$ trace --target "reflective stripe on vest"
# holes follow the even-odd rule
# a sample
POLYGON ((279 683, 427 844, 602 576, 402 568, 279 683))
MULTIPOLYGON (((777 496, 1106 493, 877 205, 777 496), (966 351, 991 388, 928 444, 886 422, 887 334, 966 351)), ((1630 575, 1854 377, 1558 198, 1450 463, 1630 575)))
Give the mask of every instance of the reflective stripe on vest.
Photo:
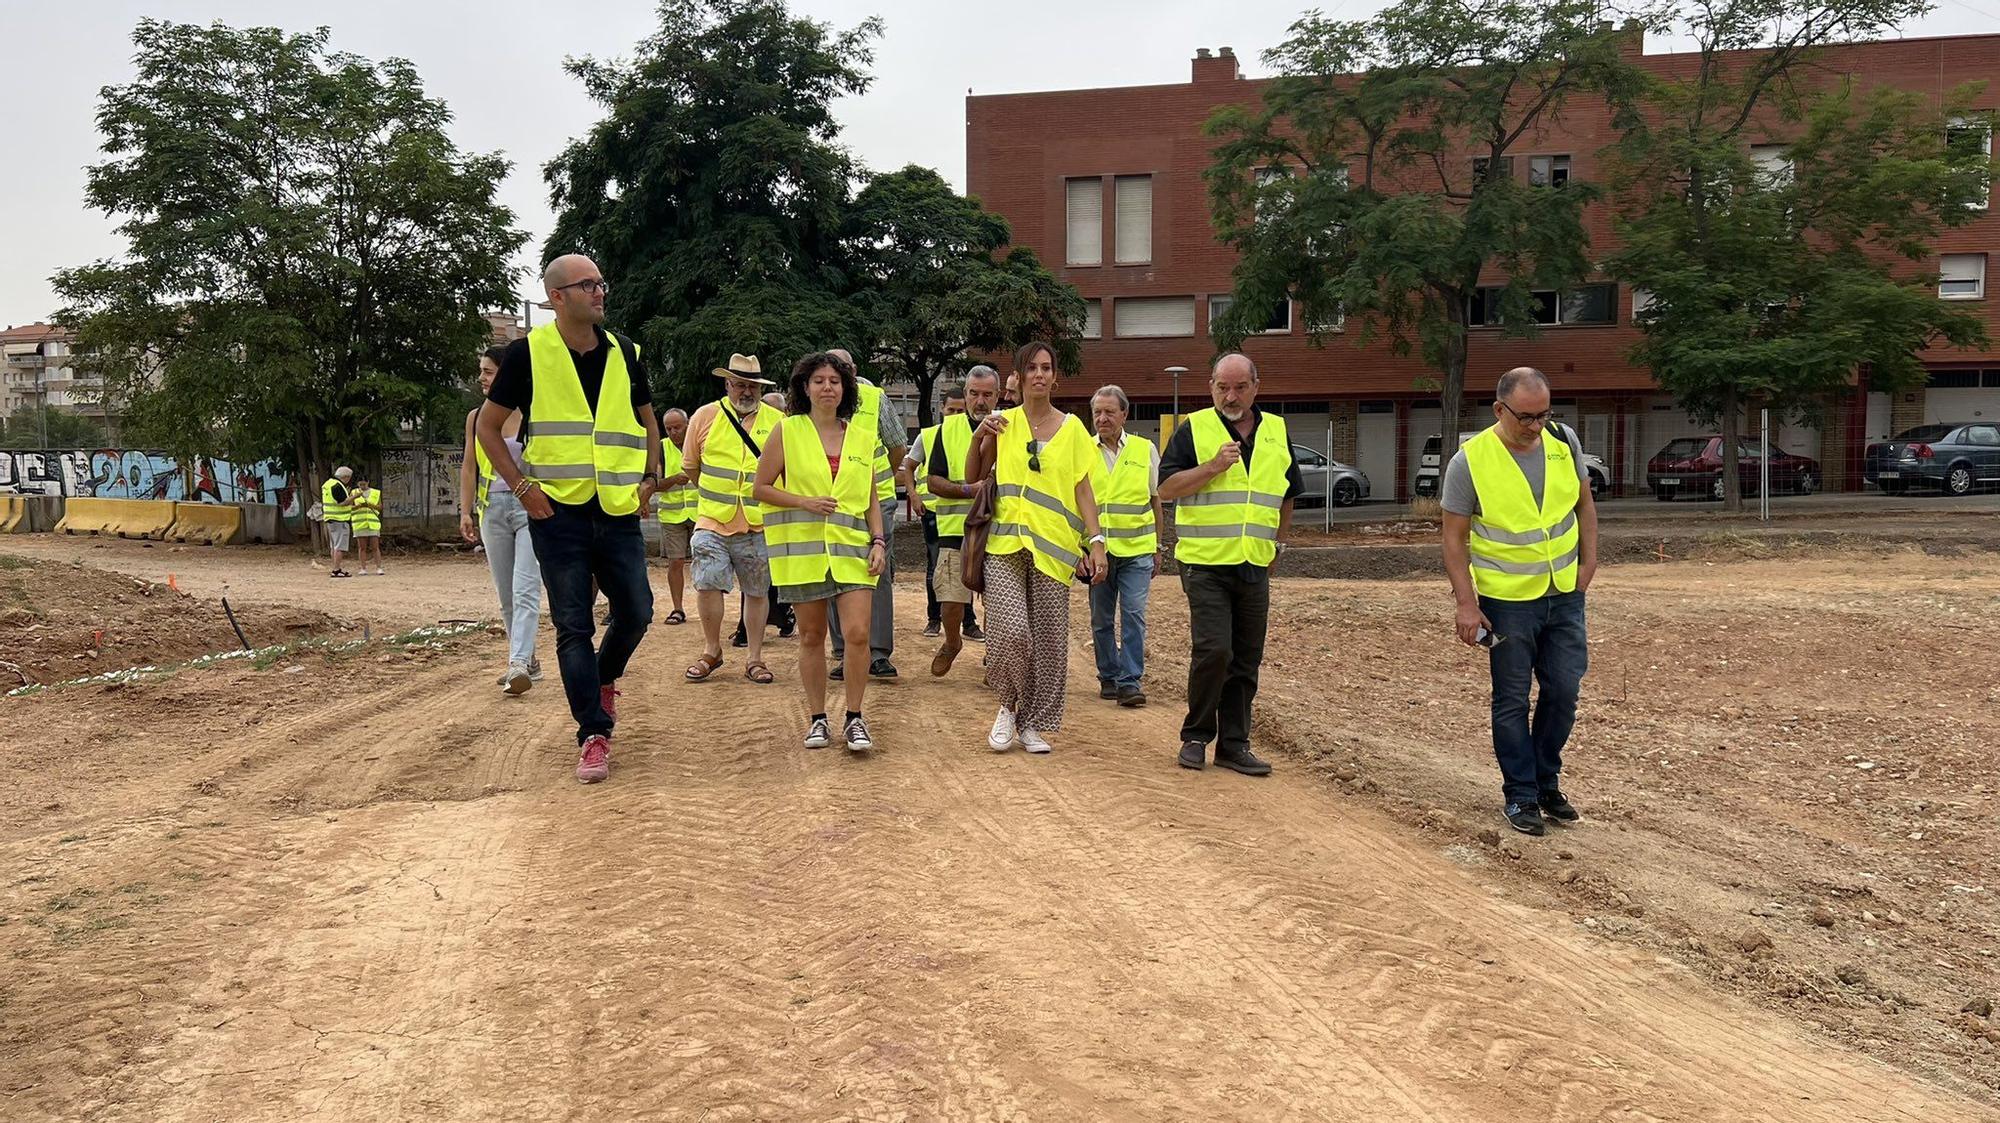
POLYGON ((767 507, 764 514, 764 531, 772 583, 781 586, 807 586, 831 579, 846 584, 874 584, 877 579, 867 573, 871 537, 867 522, 873 450, 880 451, 879 436, 857 417, 849 419, 841 445, 841 465, 837 477, 830 473, 823 444, 810 415, 784 417, 778 432, 784 448, 785 470, 777 485, 784 490, 803 497, 833 496, 839 508, 831 515, 822 517, 800 508, 767 507))
MULTIPOLYGON (((1030 470, 1027 447, 1032 428, 1022 407, 1005 410, 1008 425, 997 440, 995 510, 987 552, 997 556, 1029 549, 1037 567, 1050 578, 1067 585, 1083 553, 1084 522, 1075 507, 1074 480, 1066 481, 1045 471, 1030 470)), ((1066 416, 1055 438, 1041 444, 1041 458, 1047 460, 1051 444, 1064 439, 1063 430, 1082 423, 1066 416)))
MULTIPOLYGON (((751 498, 758 459, 744 443, 733 424, 720 411, 732 409, 726 397, 717 402, 717 414, 710 423, 701 451, 700 469, 695 485, 698 515, 720 524, 729 524, 742 510, 751 529, 761 528, 765 522, 763 508, 751 498)), ((784 417, 777 409, 760 402, 756 412, 744 426, 761 451, 784 417)))
POLYGON ((342 522, 351 522, 352 514, 351 507, 346 503, 336 503, 333 498, 333 487, 340 482, 336 479, 329 479, 323 484, 322 493, 323 522, 329 523, 342 522))
MULTIPOLYGON (((1284 418, 1265 412, 1259 418, 1248 473, 1240 460, 1196 492, 1175 501, 1176 559, 1184 564, 1215 565, 1251 564, 1268 567, 1274 559, 1291 455, 1284 418)), ((1212 407, 1188 416, 1197 463, 1206 463, 1217 454, 1224 443, 1237 439, 1233 429, 1212 407)))
POLYGON ((1154 521, 1151 486, 1154 445, 1146 438, 1127 432, 1118 458, 1109 473, 1101 477, 1095 490, 1101 526, 1106 538, 1107 551, 1111 556, 1134 557, 1152 554, 1157 548, 1156 525, 1154 521))
POLYGON ((916 443, 918 456, 917 469, 912 471, 911 487, 914 492, 925 504, 928 510, 934 498, 928 487, 928 464, 933 441, 940 426, 936 425, 919 431, 916 443))
MULTIPOLYGON (((960 414, 946 419, 937 430, 946 455, 946 477, 953 483, 964 484, 967 460, 974 432, 968 415, 960 414)), ((931 505, 937 517, 937 531, 940 537, 962 537, 965 530, 965 521, 972 504, 971 500, 937 496, 931 505)), ((927 462, 923 469, 928 479, 929 467, 927 462)))
MULTIPOLYGON (((659 521, 664 524, 675 524, 691 522, 695 515, 695 491, 691 485, 681 484, 664 489, 656 494, 655 501, 659 521)), ((682 472, 684 465, 681 450, 668 438, 662 437, 662 479, 682 472)))
POLYGON ((569 350, 553 321, 532 330, 528 335, 533 403, 530 419, 524 427, 523 473, 540 484, 551 500, 574 506, 596 499, 606 515, 626 515, 638 511, 640 486, 647 457, 646 435, 632 405, 630 374, 617 338, 607 332, 604 345, 609 347, 596 410, 587 402, 569 350))
POLYGON ((372 487, 361 492, 360 501, 352 510, 352 524, 355 532, 368 531, 379 532, 381 528, 380 491, 372 487))
POLYGON ((1557 433, 1545 433, 1541 442, 1544 460, 1544 495, 1538 507, 1523 471, 1494 428, 1489 428, 1466 443, 1464 450, 1481 511, 1470 520, 1470 567, 1475 589, 1480 595, 1508 601, 1536 600, 1552 591, 1567 593, 1577 588, 1580 531, 1575 511, 1582 490, 1571 448, 1557 433))

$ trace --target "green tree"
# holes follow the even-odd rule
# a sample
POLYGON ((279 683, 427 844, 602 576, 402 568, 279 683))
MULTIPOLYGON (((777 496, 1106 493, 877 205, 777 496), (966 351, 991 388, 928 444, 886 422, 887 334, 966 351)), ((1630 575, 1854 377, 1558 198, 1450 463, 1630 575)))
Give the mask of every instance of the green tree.
POLYGON ((651 357, 661 399, 687 405, 718 395, 709 371, 735 352, 758 353, 769 372, 804 353, 841 344, 862 355, 862 318, 846 297, 852 282, 838 239, 857 167, 838 139, 832 101, 865 92, 879 20, 870 19, 845 32, 791 14, 780 0, 662 0, 660 29, 641 44, 631 61, 583 58, 565 64, 608 115, 544 168, 557 218, 544 259, 570 252, 589 254, 610 282, 609 318, 636 333, 651 357))
POLYGON ((104 375, 107 395, 126 402, 126 437, 180 456, 221 455, 244 463, 272 457, 317 479, 336 460, 363 463, 409 419, 421 418, 458 391, 487 332, 480 310, 512 302, 508 261, 524 239, 493 195, 509 166, 498 156, 461 155, 447 134, 447 107, 425 96, 415 70, 402 59, 378 63, 328 49, 328 35, 141 21, 135 31, 137 79, 103 90, 98 122, 108 160, 89 169, 88 204, 120 217, 129 255, 63 271, 54 280, 67 305, 58 319, 78 332, 79 364, 104 375))
POLYGON ((1892 391, 1923 383, 1926 348, 1979 344, 1987 337, 1978 316, 1939 299, 1930 263, 1937 232, 1975 218, 1992 176, 1985 141, 1993 124, 1968 110, 1976 89, 1953 90, 1940 100, 1891 88, 1867 90, 1812 66, 1816 49, 1832 41, 1882 36, 1929 7, 1923 0, 1718 0, 1693 10, 1679 31, 1697 45, 1688 64, 1663 75, 1640 91, 1642 114, 1615 150, 1621 248, 1607 259, 1606 269, 1648 297, 1634 319, 1645 335, 1632 354, 1697 418, 1719 426, 1723 439, 1725 506, 1740 511, 1739 440, 1745 408, 1757 402, 1785 413, 1810 413, 1866 367, 1872 388, 1892 391))
POLYGON ((859 287, 852 298, 861 311, 873 361, 886 374, 911 381, 918 390, 918 425, 933 424, 933 390, 940 376, 961 373, 979 360, 969 352, 1013 348, 1034 338, 1049 341, 1056 347, 1061 370, 1080 369, 1080 335, 1086 306, 1074 289, 1051 274, 1028 247, 1014 247, 1001 259, 994 256, 1012 236, 1004 218, 984 210, 977 200, 957 194, 935 170, 913 166, 875 177, 857 197, 846 221, 846 236, 859 287))
POLYGON ((0 448, 23 450, 28 449, 71 449, 104 447, 107 437, 102 426, 93 418, 46 406, 23 405, 0 425, 0 448))
POLYGON ((1218 348, 1235 347, 1280 300, 1296 299, 1314 345, 1341 324, 1360 346, 1384 335, 1398 354, 1415 348, 1437 374, 1446 440, 1458 430, 1471 322, 1483 275, 1501 289, 1481 317, 1515 336, 1534 332, 1534 289, 1567 289, 1591 275, 1583 213, 1600 192, 1579 179, 1533 184, 1515 153, 1532 146, 1574 96, 1623 90, 1633 79, 1619 50, 1625 34, 1602 22, 1596 0, 1403 0, 1365 21, 1336 21, 1314 12, 1292 25, 1287 41, 1263 56, 1278 73, 1258 107, 1223 107, 1207 125, 1219 142, 1207 179, 1217 234, 1238 251, 1233 305, 1211 330, 1218 348))

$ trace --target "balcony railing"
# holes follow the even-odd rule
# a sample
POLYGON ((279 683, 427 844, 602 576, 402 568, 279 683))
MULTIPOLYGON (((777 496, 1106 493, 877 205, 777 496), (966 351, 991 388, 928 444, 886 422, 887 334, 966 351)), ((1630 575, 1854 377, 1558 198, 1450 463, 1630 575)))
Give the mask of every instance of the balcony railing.
POLYGON ((46 366, 46 357, 40 354, 6 355, 6 362, 9 366, 25 368, 38 368, 46 366))

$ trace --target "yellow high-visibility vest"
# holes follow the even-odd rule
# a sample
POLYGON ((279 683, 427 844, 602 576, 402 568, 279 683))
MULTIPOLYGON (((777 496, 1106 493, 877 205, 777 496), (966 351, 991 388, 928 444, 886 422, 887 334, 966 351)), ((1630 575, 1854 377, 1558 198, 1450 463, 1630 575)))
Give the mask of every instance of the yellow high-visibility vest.
POLYGON ((568 347, 553 321, 532 330, 528 335, 533 391, 532 413, 525 427, 524 475, 536 481, 552 501, 574 506, 596 499, 606 515, 635 514, 646 461, 646 435, 632 404, 630 375, 619 340, 606 331, 607 357, 596 411, 586 400, 568 347))
POLYGON ((1127 432, 1117 461, 1109 472, 1095 475, 1094 479, 1101 526, 1107 540, 1107 551, 1111 556, 1134 557, 1152 554, 1157 548, 1157 533, 1153 513, 1151 484, 1154 445, 1147 438, 1127 432))
MULTIPOLYGON (((656 493, 655 500, 658 518, 662 524, 677 524, 691 522, 695 516, 695 489, 689 484, 678 484, 656 493)), ((683 454, 669 437, 661 440, 663 459, 662 479, 680 473, 684 468, 683 454)))
MULTIPOLYGON (((878 387, 857 379, 857 408, 851 421, 865 422, 870 431, 879 435, 883 391, 878 387)), ((895 485, 892 466, 888 462, 887 447, 879 444, 874 466, 877 499, 885 505, 893 504, 895 496, 895 485)))
POLYGON ((918 468, 912 472, 911 487, 915 495, 929 508, 934 498, 928 488, 928 462, 933 440, 940 426, 934 425, 919 431, 916 441, 916 451, 918 455, 918 468))
MULTIPOLYGON (((1291 454, 1284 418, 1266 412, 1259 421, 1247 471, 1240 460, 1195 492, 1175 502, 1176 559, 1184 564, 1215 565, 1251 564, 1268 567, 1274 560, 1291 454)), ((1223 444, 1238 439, 1232 427, 1211 407, 1187 416, 1198 464, 1215 457, 1223 444)))
POLYGON ((804 509, 772 506, 764 508, 764 530, 772 582, 781 586, 807 586, 831 579, 846 584, 876 584, 876 578, 867 572, 871 536, 868 523, 874 451, 880 448, 879 435, 857 416, 848 421, 842 443, 839 475, 831 474, 816 424, 808 414, 784 417, 776 438, 784 442, 785 469, 777 485, 799 496, 833 496, 839 508, 831 515, 822 517, 804 509))
POLYGON ((481 443, 477 438, 476 429, 473 444, 476 468, 476 485, 475 514, 482 515, 488 504, 490 482, 494 476, 493 466, 481 443))
POLYGON ((1476 591, 1483 596, 1510 601, 1536 600, 1552 590, 1563 593, 1575 591, 1579 568, 1580 528, 1575 510, 1582 491, 1570 444, 1555 433, 1542 436, 1545 478, 1541 505, 1537 506, 1525 475, 1493 426, 1486 429, 1463 446, 1481 511, 1470 522, 1470 571, 1476 591))
MULTIPOLYGON (((968 415, 962 414, 947 418, 936 430, 936 439, 943 441, 948 479, 952 482, 964 485, 967 461, 973 438, 973 429, 968 415)), ((937 521, 937 530, 940 537, 962 537, 972 500, 939 496, 932 502, 937 521)), ((928 456, 922 472, 929 478, 928 456)))
MULTIPOLYGON (((732 409, 726 396, 717 403, 718 414, 711 422, 703 443, 697 493, 697 514, 721 524, 731 523, 740 509, 752 529, 762 528, 764 519, 763 507, 751 498, 758 457, 746 446, 731 421, 720 412, 732 409)), ((760 451, 784 417, 777 409, 760 402, 756 413, 744 426, 760 451)))
POLYGON ((322 506, 323 512, 322 521, 326 523, 347 523, 352 521, 352 510, 347 502, 336 502, 333 497, 336 484, 341 484, 337 478, 330 478, 324 482, 322 489, 322 506))
POLYGON ((353 527, 356 532, 371 531, 379 533, 381 528, 380 495, 379 490, 371 487, 361 492, 359 500, 352 510, 351 517, 353 527))
POLYGON ((995 511, 987 551, 994 556, 1029 550, 1038 569, 1051 578, 1067 586, 1084 554, 1084 524, 1076 506, 1074 488, 1078 480, 1059 473, 1055 464, 1047 463, 1057 441, 1082 438, 1081 422, 1072 415, 1066 416, 1056 437, 1040 445, 1038 460, 1043 461, 1043 471, 1030 469, 1028 444, 1033 432, 1023 407, 1005 410, 1008 423, 997 439, 995 511), (1073 438, 1064 434, 1073 425, 1077 431, 1073 438))

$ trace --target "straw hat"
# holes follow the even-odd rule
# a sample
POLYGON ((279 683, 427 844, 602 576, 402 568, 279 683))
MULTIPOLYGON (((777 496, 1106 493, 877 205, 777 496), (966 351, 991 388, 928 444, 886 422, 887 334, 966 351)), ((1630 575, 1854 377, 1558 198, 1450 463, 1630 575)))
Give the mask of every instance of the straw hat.
POLYGON ((712 374, 719 377, 740 379, 767 386, 776 386, 774 381, 762 377, 761 364, 755 355, 732 354, 726 367, 713 368, 712 374))

